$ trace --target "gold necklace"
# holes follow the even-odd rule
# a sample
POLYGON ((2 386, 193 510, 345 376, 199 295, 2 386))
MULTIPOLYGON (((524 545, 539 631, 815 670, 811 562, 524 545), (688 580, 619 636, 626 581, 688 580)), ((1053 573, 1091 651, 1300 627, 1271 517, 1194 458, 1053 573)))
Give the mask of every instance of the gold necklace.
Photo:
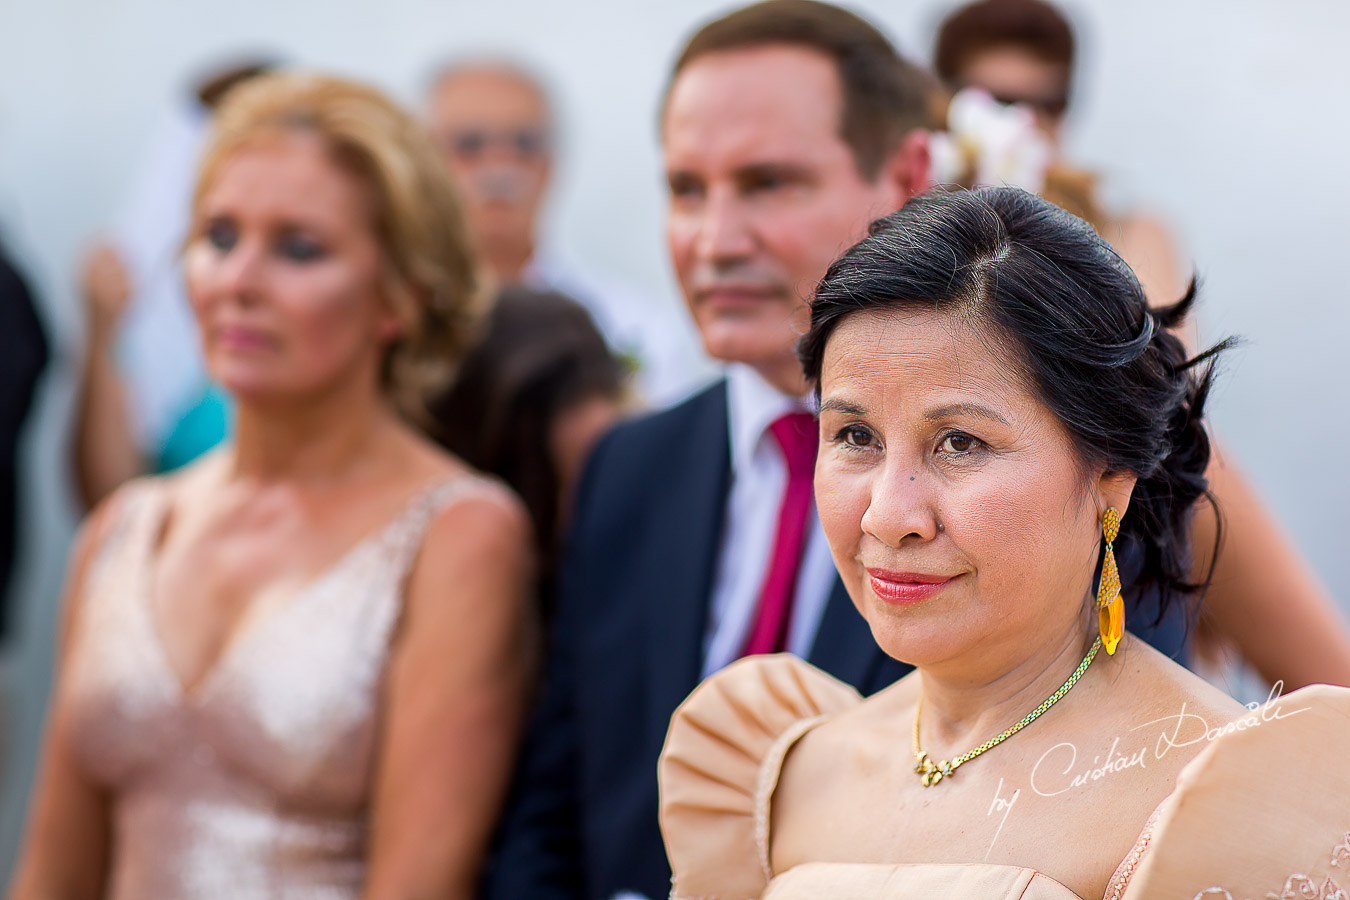
POLYGON ((916 761, 913 771, 920 776, 924 787, 936 785, 945 778, 950 778, 958 767, 998 745, 1034 721, 1063 697, 1075 684, 1091 664, 1102 644, 1101 638, 1097 637, 1089 651, 1077 668, 1061 687, 1024 718, 1006 730, 975 748, 951 760, 938 762, 930 759, 920 747, 920 720, 922 705, 922 697, 918 703, 915 717, 913 747, 916 761))

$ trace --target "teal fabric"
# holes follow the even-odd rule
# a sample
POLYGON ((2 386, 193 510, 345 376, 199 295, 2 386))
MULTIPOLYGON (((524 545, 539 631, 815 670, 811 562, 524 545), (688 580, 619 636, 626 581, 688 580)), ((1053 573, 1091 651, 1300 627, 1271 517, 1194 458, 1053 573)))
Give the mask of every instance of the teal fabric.
POLYGON ((186 465, 220 444, 228 437, 232 427, 233 409, 230 398, 218 387, 212 384, 206 386, 198 399, 180 418, 168 435, 159 453, 157 471, 168 472, 186 465))

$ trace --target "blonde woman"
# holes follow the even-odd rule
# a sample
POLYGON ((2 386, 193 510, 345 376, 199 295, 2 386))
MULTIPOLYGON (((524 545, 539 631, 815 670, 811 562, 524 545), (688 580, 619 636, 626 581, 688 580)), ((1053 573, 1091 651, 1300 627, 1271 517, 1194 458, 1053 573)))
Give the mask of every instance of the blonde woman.
POLYGON ((79 538, 72 565, 58 678, 27 840, 10 896, 17 898, 469 897, 505 789, 535 661, 534 629, 527 612, 533 565, 527 516, 512 494, 433 446, 413 426, 424 393, 444 381, 474 327, 474 277, 458 206, 434 150, 408 116, 371 89, 329 78, 282 74, 242 86, 225 101, 201 169, 185 262, 187 286, 210 373, 238 405, 234 442, 173 477, 132 482, 94 512, 79 538))

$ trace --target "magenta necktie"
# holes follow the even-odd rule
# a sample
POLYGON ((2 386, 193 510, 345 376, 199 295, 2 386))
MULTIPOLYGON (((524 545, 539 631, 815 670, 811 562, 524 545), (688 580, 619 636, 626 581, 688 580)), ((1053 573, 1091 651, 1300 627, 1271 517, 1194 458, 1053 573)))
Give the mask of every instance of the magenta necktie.
POLYGON ((787 473, 770 563, 760 592, 757 613, 742 653, 746 655, 780 652, 786 648, 796 581, 805 544, 806 522, 812 495, 812 479, 818 443, 818 426, 813 415, 801 412, 785 414, 770 425, 769 430, 778 443, 784 457, 787 473))

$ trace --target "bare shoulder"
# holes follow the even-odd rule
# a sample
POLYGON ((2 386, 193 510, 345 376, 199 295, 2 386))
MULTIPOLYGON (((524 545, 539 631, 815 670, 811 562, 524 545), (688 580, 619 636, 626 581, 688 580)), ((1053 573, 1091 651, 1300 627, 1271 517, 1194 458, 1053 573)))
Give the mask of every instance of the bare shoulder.
POLYGON ((1188 716, 1197 716, 1214 725, 1221 725, 1242 714, 1246 709, 1226 693, 1165 656, 1143 641, 1131 640, 1125 647, 1127 655, 1117 677, 1129 684, 1128 690, 1120 690, 1123 702, 1119 711, 1132 720, 1140 721, 1140 717, 1155 714, 1159 716, 1180 715, 1183 708, 1188 716))
POLYGON ((409 577, 407 595, 408 613, 415 619, 437 619, 451 615, 463 620, 460 627, 492 627, 491 623, 514 619, 526 614, 527 600, 536 575, 531 522, 522 502, 504 484, 475 474, 464 474, 446 483, 449 494, 431 518, 409 577), (474 616, 459 615, 474 606, 474 616), (483 605, 485 597, 494 602, 483 605))
POLYGON ((445 488, 449 495, 431 519, 425 539, 428 548, 435 548, 437 557, 470 559, 505 555, 517 556, 528 548, 532 534, 532 523, 522 501, 504 483, 466 470, 447 483, 445 488))
POLYGON ((822 779, 848 778, 846 767, 840 765, 841 760, 850 760, 865 769, 872 765, 869 749, 885 743, 898 722, 911 721, 919 690, 918 672, 912 672, 890 686, 853 707, 827 719, 804 735, 787 756, 780 784, 785 792, 791 792, 797 783, 819 785, 822 779))
POLYGON ((133 479, 119 486, 97 503, 80 524, 71 551, 68 568, 68 587, 76 588, 85 575, 88 567, 100 549, 123 522, 140 495, 163 486, 166 480, 163 476, 141 476, 133 479))
POLYGON ((840 837, 839 813, 859 800, 859 794, 896 797, 896 783, 906 775, 908 763, 897 764, 897 747, 902 755, 910 745, 905 723, 912 723, 919 686, 917 673, 911 673, 886 689, 811 729, 788 751, 770 805, 771 860, 776 871, 816 858, 824 842, 840 837))
POLYGON ((1117 225, 1119 239, 1121 243, 1141 247, 1149 247, 1157 249, 1175 249, 1175 239, 1169 227, 1158 217, 1142 212, 1135 212, 1121 218, 1117 225))
POLYGON ((1020 753, 1018 777, 1008 783, 1022 790, 1017 812, 1020 831, 1000 837, 1000 850, 1010 860, 1031 860, 1037 869, 1051 875, 1085 896, 1099 896, 1117 863, 1127 856, 1153 813, 1173 791, 1180 773, 1228 723, 1246 712, 1242 705, 1141 641, 1130 636, 1093 682, 1080 684, 1081 695, 1068 694, 1070 705, 1045 734, 1025 739, 1009 756, 1020 753), (1055 843, 1054 836, 1067 829, 1079 837, 1081 844, 1069 848, 1055 843), (1094 848, 1091 854, 1080 852, 1081 846, 1094 848))
POLYGON ((432 567, 463 559, 512 553, 529 548, 534 528, 524 504, 510 488, 499 480, 479 472, 460 459, 419 434, 410 430, 401 437, 405 471, 418 484, 442 484, 444 493, 423 537, 425 550, 418 564, 419 570, 428 564, 432 567))
POLYGON ((1103 668, 1103 675, 1077 697, 1063 723, 1063 739, 1078 752, 1076 756, 1060 749, 1036 771, 1055 787, 1045 791, 1064 807, 1066 798, 1082 795, 1084 800, 1112 794, 1126 828, 1114 837, 1118 840, 1130 837, 1132 819, 1141 824, 1174 787, 1176 776, 1212 739, 1221 728, 1247 711, 1228 695, 1136 638, 1130 637, 1103 668), (1073 778, 1056 776, 1053 762, 1065 762, 1073 778))
POLYGON ((96 559, 125 519, 137 496, 164 479, 143 475, 118 487, 94 506, 81 523, 77 531, 67 559, 66 578, 62 603, 59 645, 63 650, 69 646, 76 622, 80 615, 87 582, 96 559))
POLYGON ((127 519, 135 505, 141 502, 150 494, 163 494, 171 505, 198 504, 218 482, 225 463, 218 449, 180 469, 168 474, 138 476, 120 485, 92 509, 81 524, 72 553, 70 570, 73 576, 81 575, 85 566, 99 549, 127 519))
POLYGON ((1140 281, 1151 304, 1164 305, 1176 302, 1183 293, 1187 276, 1178 243, 1173 233, 1160 219, 1141 213, 1136 213, 1122 218, 1116 226, 1113 243, 1120 255, 1133 270, 1140 281))

